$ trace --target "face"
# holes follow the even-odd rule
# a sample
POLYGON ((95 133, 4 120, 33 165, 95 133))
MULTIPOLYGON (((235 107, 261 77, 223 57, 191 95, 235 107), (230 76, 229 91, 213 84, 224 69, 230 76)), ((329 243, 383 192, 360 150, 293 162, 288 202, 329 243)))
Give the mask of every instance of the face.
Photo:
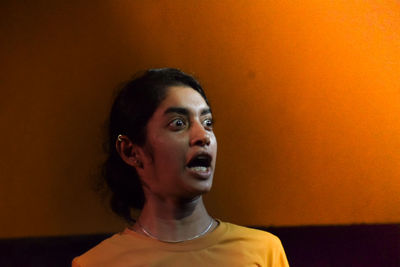
POLYGON ((147 124, 147 135, 146 144, 143 148, 142 157, 143 167, 139 173, 145 185, 145 190, 161 197, 192 198, 208 192, 211 188, 215 166, 217 150, 217 142, 213 130, 212 114, 209 107, 199 93, 190 87, 178 86, 169 87, 166 98, 161 103, 147 124))

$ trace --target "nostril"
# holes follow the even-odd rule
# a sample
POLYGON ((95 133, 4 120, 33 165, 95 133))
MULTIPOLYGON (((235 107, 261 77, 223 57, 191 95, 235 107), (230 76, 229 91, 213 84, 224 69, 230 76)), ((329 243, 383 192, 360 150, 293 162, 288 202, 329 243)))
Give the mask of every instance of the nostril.
POLYGON ((202 141, 204 145, 209 145, 210 143, 210 138, 207 134, 202 141))
POLYGON ((207 144, 205 145, 209 145, 211 141, 210 142, 210 138, 208 134, 206 137, 205 143, 207 144))
POLYGON ((210 141, 210 136, 206 134, 207 135, 202 136, 201 138, 195 139, 195 141, 191 143, 193 144, 192 145, 202 146, 209 145, 210 145, 211 139, 210 141))

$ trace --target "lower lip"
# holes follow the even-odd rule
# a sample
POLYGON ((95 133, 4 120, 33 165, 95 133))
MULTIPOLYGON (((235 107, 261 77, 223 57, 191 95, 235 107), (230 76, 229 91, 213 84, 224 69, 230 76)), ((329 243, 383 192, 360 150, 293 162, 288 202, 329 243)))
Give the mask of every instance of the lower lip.
POLYGON ((205 180, 210 178, 212 173, 211 168, 209 167, 204 171, 195 170, 191 168, 187 167, 186 168, 189 173, 197 177, 198 178, 205 180))

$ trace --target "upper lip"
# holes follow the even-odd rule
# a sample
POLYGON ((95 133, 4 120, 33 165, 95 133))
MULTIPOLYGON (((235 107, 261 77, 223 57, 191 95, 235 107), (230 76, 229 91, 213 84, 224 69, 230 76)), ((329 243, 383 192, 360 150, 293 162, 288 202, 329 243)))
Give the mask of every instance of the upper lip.
POLYGON ((207 158, 209 161, 211 167, 211 163, 213 158, 211 154, 205 151, 199 151, 195 153, 190 157, 189 158, 186 163, 186 166, 189 165, 190 162, 194 159, 201 156, 203 157, 203 156, 207 158))

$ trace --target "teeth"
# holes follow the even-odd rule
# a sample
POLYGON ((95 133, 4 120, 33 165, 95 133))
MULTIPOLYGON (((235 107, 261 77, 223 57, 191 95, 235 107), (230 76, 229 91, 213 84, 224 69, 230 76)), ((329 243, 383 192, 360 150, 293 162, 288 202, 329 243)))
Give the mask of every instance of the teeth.
POLYGON ((203 172, 207 171, 207 167, 201 166, 197 166, 193 167, 190 167, 190 169, 197 172, 197 171, 199 172, 203 172))

